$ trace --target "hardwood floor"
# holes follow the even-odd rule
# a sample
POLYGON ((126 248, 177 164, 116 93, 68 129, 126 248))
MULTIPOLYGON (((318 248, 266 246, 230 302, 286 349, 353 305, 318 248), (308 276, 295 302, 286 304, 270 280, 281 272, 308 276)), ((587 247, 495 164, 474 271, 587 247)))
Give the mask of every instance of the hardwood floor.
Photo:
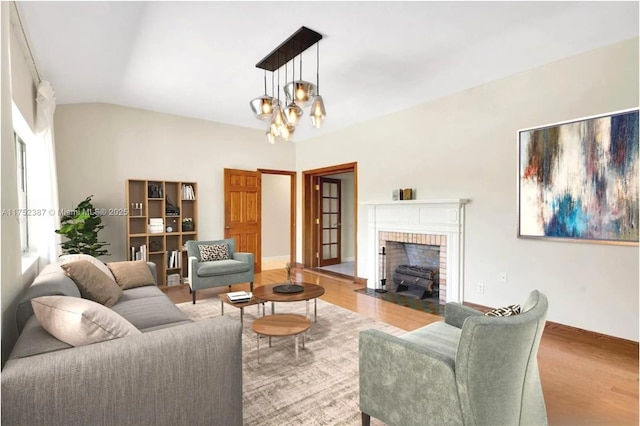
MULTIPOLYGON (((626 341, 553 324, 549 324, 545 329, 538 354, 539 366, 549 421, 550 425, 639 425, 638 393, 639 379, 638 363, 639 359, 638 343, 626 341)), ((383 301, 354 291, 362 287, 346 280, 304 270, 295 270, 295 279, 322 285, 326 291, 321 299, 344 308, 409 331, 441 319, 440 317, 383 301)), ((286 276, 284 269, 276 269, 256 274, 254 286, 283 282, 286 276)), ((187 285, 165 289, 174 304, 191 301, 187 285)), ((226 287, 197 291, 197 299, 216 297, 219 293, 228 291, 226 287)), ((248 284, 231 286, 234 291, 248 290, 248 284)))

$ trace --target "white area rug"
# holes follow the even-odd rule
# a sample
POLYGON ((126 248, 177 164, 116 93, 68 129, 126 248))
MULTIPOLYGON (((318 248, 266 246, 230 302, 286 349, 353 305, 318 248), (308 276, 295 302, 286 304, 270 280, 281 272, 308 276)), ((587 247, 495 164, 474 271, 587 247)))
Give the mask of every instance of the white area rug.
MULTIPOLYGON (((312 323, 310 338, 306 338, 305 349, 299 351, 299 360, 296 365, 293 337, 272 338, 272 347, 268 348, 268 338, 262 338, 260 342, 260 365, 257 361, 257 338, 251 327, 251 322, 257 318, 257 306, 245 307, 243 338, 243 389, 244 425, 361 425, 358 388, 358 339, 360 331, 373 328, 395 335, 402 335, 405 331, 360 315, 318 299, 318 323, 312 323)), ((176 305, 189 317, 196 321, 220 316, 220 300, 212 298, 198 301, 195 305, 189 302, 176 305)), ((276 313, 294 313, 305 315, 305 302, 276 303, 276 313)), ((240 310, 225 304, 225 314, 240 320, 240 310)), ((309 302, 309 311, 313 314, 313 302, 309 302)), ((372 425, 382 424, 372 418, 372 425)), ((267 304, 266 312, 270 314, 270 305, 267 304)))

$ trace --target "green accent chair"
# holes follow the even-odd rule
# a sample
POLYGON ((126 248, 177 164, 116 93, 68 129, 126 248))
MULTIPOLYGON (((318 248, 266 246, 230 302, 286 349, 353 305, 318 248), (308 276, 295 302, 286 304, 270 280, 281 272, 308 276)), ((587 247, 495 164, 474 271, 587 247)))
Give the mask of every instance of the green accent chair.
POLYGON ((398 337, 375 330, 368 330, 360 332, 359 363, 360 406, 363 425, 369 425, 371 415, 389 425, 493 425, 547 425, 546 409, 538 369, 537 354, 547 315, 548 303, 546 296, 536 290, 530 294, 518 315, 501 317, 485 316, 480 312, 458 303, 447 303, 445 310, 445 321, 433 323, 398 337))
POLYGON ((235 251, 235 239, 222 239, 224 240, 202 241, 195 241, 191 240, 186 242, 188 257, 188 272, 190 291, 194 305, 196 302, 196 290, 225 286, 229 286, 239 283, 250 283, 250 291, 253 291, 254 271, 254 257, 253 253, 244 253, 235 251), (198 245, 212 245, 215 244, 227 244, 230 259, 202 262, 198 245))

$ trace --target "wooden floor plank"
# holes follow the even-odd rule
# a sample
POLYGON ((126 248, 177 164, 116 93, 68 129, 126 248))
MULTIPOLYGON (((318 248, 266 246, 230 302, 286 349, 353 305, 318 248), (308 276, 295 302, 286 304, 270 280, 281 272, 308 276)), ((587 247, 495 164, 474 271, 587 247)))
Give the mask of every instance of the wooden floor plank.
MULTIPOLYGON (((638 364, 638 343, 612 338, 557 324, 548 324, 543 335, 538 354, 540 373, 550 425, 639 425, 638 390, 639 383, 638 364)), ((384 301, 355 291, 363 287, 346 279, 304 270, 294 270, 294 279, 321 285, 326 289, 321 299, 379 321, 410 331, 436 321, 441 321, 441 317, 384 301)), ((255 286, 284 282, 286 277, 285 269, 275 269, 256 274, 255 286)), ((192 300, 187 286, 176 286, 164 290, 175 304, 192 300)), ((197 299, 216 297, 219 293, 228 291, 226 287, 197 291, 197 299)), ((231 286, 233 291, 249 290, 248 284, 231 286)))

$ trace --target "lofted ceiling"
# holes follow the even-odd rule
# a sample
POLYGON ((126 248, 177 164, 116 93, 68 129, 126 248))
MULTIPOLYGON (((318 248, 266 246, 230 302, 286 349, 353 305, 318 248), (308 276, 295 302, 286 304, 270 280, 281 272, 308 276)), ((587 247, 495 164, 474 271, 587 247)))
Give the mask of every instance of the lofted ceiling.
MULTIPOLYGON (((298 141, 375 118, 572 55, 638 36, 638 2, 433 2, 302 2, 148 2, 17 2, 17 6, 41 78, 52 83, 59 104, 94 102, 110 103, 259 129, 267 125, 253 117, 248 102, 264 93, 264 73, 254 65, 303 25, 324 35, 320 45, 320 90, 328 111, 323 129, 311 129, 307 110, 294 139, 298 141)), ((303 79, 316 83, 315 45, 303 54, 303 79)), ((284 67, 279 74, 284 85, 284 67)))

